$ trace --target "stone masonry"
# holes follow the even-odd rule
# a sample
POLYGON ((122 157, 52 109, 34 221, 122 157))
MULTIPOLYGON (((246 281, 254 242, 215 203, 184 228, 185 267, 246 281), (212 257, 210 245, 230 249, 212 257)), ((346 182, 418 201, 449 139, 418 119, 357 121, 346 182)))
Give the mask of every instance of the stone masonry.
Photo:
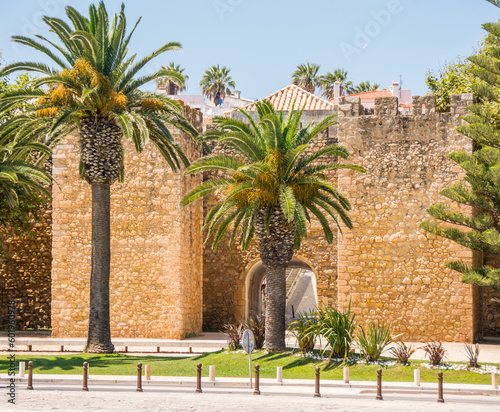
MULTIPOLYGON (((111 198, 111 252, 112 256, 110 289, 111 309, 111 337, 162 338, 182 339, 188 334, 201 332, 202 320, 202 245, 200 237, 202 218, 202 208, 200 204, 181 209, 179 203, 183 195, 200 183, 200 178, 172 172, 157 150, 148 142, 140 155, 135 152, 132 142, 125 141, 125 182, 113 184, 111 198)), ((91 249, 90 241, 91 221, 90 186, 78 177, 78 137, 71 136, 55 150, 53 158, 53 174, 61 188, 54 187, 53 199, 52 288, 52 337, 85 337, 87 332, 91 249)), ((172 130, 173 137, 183 142, 183 149, 191 160, 199 155, 199 149, 195 144, 182 137, 180 132, 172 130)), ((197 127, 201 127, 201 114, 186 107, 183 112, 197 127)))

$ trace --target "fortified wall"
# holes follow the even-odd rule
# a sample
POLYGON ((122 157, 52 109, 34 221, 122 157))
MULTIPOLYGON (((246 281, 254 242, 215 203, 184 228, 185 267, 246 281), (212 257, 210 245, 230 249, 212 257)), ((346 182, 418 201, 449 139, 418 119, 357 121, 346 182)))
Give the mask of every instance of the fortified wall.
MULTIPOLYGON (((473 103, 473 94, 452 95, 450 113, 436 113, 434 96, 414 97, 412 115, 399 115, 397 98, 376 99, 374 115, 364 115, 358 100, 347 98, 340 102, 339 109, 343 115, 339 121, 338 136, 340 144, 345 146, 351 154, 349 161, 364 166, 368 173, 359 174, 344 170, 338 173, 338 185, 340 192, 346 194, 353 206, 351 217, 356 227, 338 239, 338 306, 345 309, 350 302, 359 322, 363 324, 373 320, 390 321, 393 334, 403 333, 403 339, 471 342, 476 334, 481 335, 484 329, 494 333, 495 327, 487 322, 492 306, 482 305, 482 289, 461 283, 461 275, 443 266, 447 261, 460 259, 471 264, 474 258, 472 251, 420 229, 418 224, 431 217, 425 211, 432 204, 448 201, 438 193, 444 188, 457 183, 464 175, 463 170, 445 156, 453 151, 472 151, 472 141, 456 131, 456 127, 464 122, 459 118, 467 113, 467 107, 473 103)), ((497 324, 496 333, 500 332, 497 324)))
MULTIPOLYGON (((110 288, 112 337, 159 338, 183 339, 188 334, 201 332, 202 322, 202 245, 200 237, 202 218, 202 205, 196 204, 181 209, 179 203, 182 196, 201 182, 200 178, 172 172, 152 143, 148 141, 142 153, 136 154, 132 142, 125 140, 125 183, 115 183, 111 188, 111 275, 110 288)), ((78 137, 71 136, 55 150, 53 157, 53 174, 60 187, 54 187, 53 196, 52 287, 52 337, 86 337, 88 324, 89 286, 91 267, 91 187, 78 175, 78 137)), ((171 130, 172 136, 182 143, 183 149, 190 159, 200 156, 199 148, 176 130, 171 130)), ((185 107, 184 115, 195 125, 201 129, 201 113, 185 107)))

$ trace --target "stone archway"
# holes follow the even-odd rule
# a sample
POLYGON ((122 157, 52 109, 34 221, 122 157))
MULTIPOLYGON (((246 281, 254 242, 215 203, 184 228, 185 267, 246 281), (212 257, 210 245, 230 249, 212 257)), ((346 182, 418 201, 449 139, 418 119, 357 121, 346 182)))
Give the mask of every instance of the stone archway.
MULTIPOLYGON (((298 312, 304 312, 316 309, 318 304, 316 284, 316 276, 312 268, 306 262, 294 257, 287 268, 287 300, 286 313, 287 319, 292 319, 298 312)), ((247 319, 251 314, 260 315, 264 312, 265 268, 260 260, 252 266, 248 272, 245 283, 246 289, 246 301, 245 312, 247 319)))

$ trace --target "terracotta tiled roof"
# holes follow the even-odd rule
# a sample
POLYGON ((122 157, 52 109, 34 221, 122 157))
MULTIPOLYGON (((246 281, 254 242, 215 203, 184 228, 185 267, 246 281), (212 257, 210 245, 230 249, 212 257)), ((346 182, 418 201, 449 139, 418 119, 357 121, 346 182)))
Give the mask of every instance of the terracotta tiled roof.
MULTIPOLYGON (((304 108, 305 111, 322 110, 334 110, 334 106, 329 102, 314 95, 295 85, 292 84, 260 100, 269 100, 277 111, 290 111, 293 105, 295 110, 304 108)), ((256 109, 255 103, 253 103, 240 108, 246 111, 255 111, 256 109)), ((235 109, 230 112, 239 110, 240 109, 235 109)))
MULTIPOLYGON (((364 100, 365 101, 372 101, 376 98, 383 97, 392 97, 393 95, 391 91, 389 90, 377 90, 373 91, 365 92, 353 94, 348 95, 348 97, 359 97, 363 103, 364 100)), ((331 100, 330 98, 330 103, 333 103, 337 100, 333 98, 331 100)))

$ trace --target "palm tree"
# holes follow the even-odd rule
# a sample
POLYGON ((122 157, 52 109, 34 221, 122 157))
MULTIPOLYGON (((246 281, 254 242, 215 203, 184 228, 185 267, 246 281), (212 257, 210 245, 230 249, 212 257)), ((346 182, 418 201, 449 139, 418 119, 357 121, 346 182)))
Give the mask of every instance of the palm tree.
POLYGON ((323 91, 322 96, 327 99, 331 99, 334 98, 334 85, 337 80, 340 84, 340 96, 352 93, 353 85, 352 81, 347 81, 348 72, 342 69, 335 69, 333 74, 330 72, 328 72, 324 75, 319 77, 319 83, 322 90, 323 91))
POLYGON ((353 93, 360 93, 378 90, 380 86, 379 84, 373 84, 373 85, 368 81, 363 81, 353 88, 353 93))
POLYGON ((109 286, 110 272, 110 188, 113 183, 123 179, 123 136, 133 141, 137 151, 141 151, 146 140, 151 140, 174 171, 189 162, 165 125, 170 124, 194 136, 198 133, 182 116, 180 105, 166 97, 140 91, 139 87, 160 77, 180 78, 170 71, 162 70, 152 74, 136 78, 137 73, 151 60, 164 52, 181 49, 179 43, 168 43, 138 61, 128 54, 128 46, 139 19, 130 33, 126 35, 126 21, 123 4, 120 13, 110 21, 104 5, 101 1, 98 6, 90 5, 88 19, 69 6, 65 9, 73 27, 61 19, 44 17, 44 21, 57 36, 62 44, 57 44, 40 36, 36 36, 57 50, 59 55, 45 45, 27 37, 13 35, 13 40, 41 51, 57 65, 55 70, 42 63, 30 62, 14 63, 5 67, 0 73, 0 77, 19 70, 38 72, 41 76, 33 81, 33 89, 6 92, 0 98, 0 113, 24 102, 37 102, 28 114, 36 116, 40 120, 31 122, 34 129, 50 119, 49 137, 60 136, 66 131, 78 130, 81 142, 80 174, 92 187, 92 264, 90 286, 90 304, 88 334, 86 352, 110 352, 114 350, 110 334, 109 286))
POLYGON ((297 68, 293 73, 291 77, 292 83, 304 89, 309 92, 314 94, 316 87, 320 85, 319 80, 317 74, 321 65, 314 64, 308 62, 304 64, 300 64, 297 68))
POLYGON ((204 227, 207 232, 207 241, 214 234, 213 248, 215 249, 231 225, 230 248, 239 232, 242 249, 246 250, 255 233, 258 239, 260 256, 266 269, 266 348, 271 351, 285 350, 286 267, 290 264, 295 249, 300 249, 301 240, 307 235, 307 222, 314 215, 321 223, 327 243, 331 243, 334 238, 327 215, 339 226, 338 216, 348 228, 353 228, 346 211, 350 210, 350 203, 329 183, 326 174, 329 170, 344 168, 363 171, 359 166, 337 163, 333 156, 348 157, 346 149, 335 144, 318 150, 311 149, 311 141, 325 129, 335 124, 334 115, 327 117, 317 124, 312 123, 304 128, 300 127, 302 111, 291 111, 287 118, 276 112, 270 102, 257 102, 258 122, 254 121, 248 112, 241 110, 248 119, 249 124, 236 120, 223 117, 213 118, 219 129, 208 131, 204 135, 206 139, 214 139, 235 151, 235 156, 223 154, 211 155, 197 160, 186 170, 187 175, 213 170, 218 173, 186 195, 180 203, 184 206, 208 194, 216 192, 219 203, 209 211, 204 227))
POLYGON ((232 93, 235 88, 235 83, 229 75, 230 70, 226 67, 220 67, 219 64, 211 66, 206 70, 199 85, 202 89, 202 93, 208 98, 213 100, 215 105, 218 106, 227 95, 232 93))
POLYGON ((189 76, 183 74, 184 68, 180 69, 180 65, 175 65, 175 62, 170 62, 168 66, 163 66, 162 69, 167 70, 179 75, 178 80, 171 76, 167 77, 161 77, 156 80, 157 85, 157 89, 161 87, 166 88, 169 95, 178 95, 178 93, 183 91, 186 87, 186 82, 189 78, 189 76))

